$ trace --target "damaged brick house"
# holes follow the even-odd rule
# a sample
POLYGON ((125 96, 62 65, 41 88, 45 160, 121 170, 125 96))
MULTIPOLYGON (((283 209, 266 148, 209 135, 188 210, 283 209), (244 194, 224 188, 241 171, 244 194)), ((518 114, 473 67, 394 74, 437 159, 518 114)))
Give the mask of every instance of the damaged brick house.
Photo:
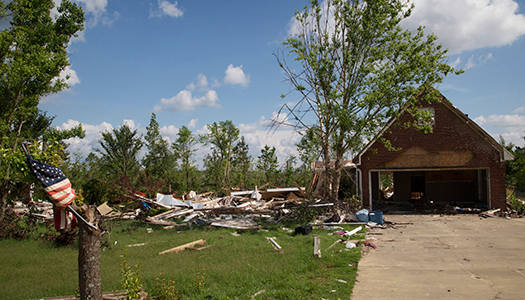
POLYGON ((394 125, 412 121, 413 117, 406 111, 398 119, 392 120, 380 135, 390 140, 393 147, 402 149, 398 151, 389 151, 377 138, 369 143, 353 160, 356 165, 360 191, 364 207, 371 209, 382 198, 381 188, 382 183, 380 178, 393 178, 393 192, 392 199, 396 204, 413 203, 420 199, 442 204, 454 204, 465 207, 506 208, 505 160, 512 160, 513 156, 492 137, 444 97, 440 94, 441 102, 420 104, 420 108, 431 112, 434 116, 432 121, 433 133, 426 134, 415 129, 394 125))

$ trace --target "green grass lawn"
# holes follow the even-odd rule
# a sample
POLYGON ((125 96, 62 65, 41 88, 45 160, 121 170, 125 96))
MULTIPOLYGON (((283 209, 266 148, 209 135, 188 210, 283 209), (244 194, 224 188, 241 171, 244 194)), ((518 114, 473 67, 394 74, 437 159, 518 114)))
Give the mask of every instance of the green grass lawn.
MULTIPOLYGON (((126 260, 134 270, 139 269, 145 291, 151 295, 155 292, 156 278, 174 279, 173 288, 184 299, 251 299, 253 295, 263 290, 255 299, 350 299, 357 271, 357 263, 362 255, 357 247, 346 252, 344 243, 325 250, 341 236, 329 235, 334 231, 315 227, 312 234, 294 236, 277 225, 268 223, 261 231, 234 234, 234 229, 207 228, 203 226, 190 230, 186 227, 165 229, 161 226, 152 226, 136 221, 122 221, 110 222, 109 247, 105 247, 101 252, 102 291, 121 290, 121 257, 126 251, 126 260), (201 251, 185 250, 177 253, 157 254, 161 252, 199 239, 206 239, 206 245, 214 245, 201 251), (314 234, 318 236, 321 242, 322 258, 313 257, 314 234), (267 237, 273 237, 282 248, 281 252, 275 251, 267 237), (128 246, 145 243, 141 246, 128 246)), ((78 293, 78 251, 76 245, 58 248, 49 242, 26 240, 2 240, 0 244, 0 299, 24 299, 71 295, 78 293)), ((342 226, 349 231, 357 226, 342 226)))

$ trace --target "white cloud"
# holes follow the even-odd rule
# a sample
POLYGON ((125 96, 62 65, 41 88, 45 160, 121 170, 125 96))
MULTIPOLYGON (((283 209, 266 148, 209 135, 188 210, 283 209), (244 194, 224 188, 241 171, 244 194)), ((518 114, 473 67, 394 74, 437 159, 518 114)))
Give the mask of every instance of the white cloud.
MULTIPOLYGON (((82 122, 82 127, 86 134, 84 139, 74 138, 67 140, 67 143, 69 143, 69 148, 68 148, 71 153, 79 153, 85 158, 89 153, 93 152, 93 149, 100 147, 98 142, 101 137, 100 132, 113 130, 113 125, 103 121, 100 125, 92 125, 83 123, 82 122)), ((63 130, 71 129, 73 127, 81 124, 79 121, 69 119, 67 122, 60 125, 59 128, 63 130)))
POLYGON ((178 4, 176 0, 173 4, 168 1, 162 0, 158 0, 158 8, 153 9, 150 9, 150 18, 155 17, 160 17, 167 16, 176 18, 178 17, 182 17, 183 15, 183 11, 177 7, 178 4))
POLYGON ((525 106, 522 106, 518 108, 511 113, 517 114, 520 113, 524 113, 525 111, 525 106))
POLYGON ((491 115, 487 117, 481 116, 474 119, 475 122, 480 125, 490 124, 491 125, 500 127, 519 126, 525 126, 525 116, 514 114, 512 115, 491 115))
POLYGON ((249 82, 249 76, 246 75, 243 70, 243 66, 242 65, 238 67, 234 67, 233 64, 230 64, 225 72, 225 76, 224 81, 225 84, 233 84, 231 85, 239 84, 245 86, 247 86, 249 82))
POLYGON ((201 107, 221 107, 217 102, 218 98, 217 94, 215 90, 210 90, 205 93, 205 95, 199 98, 193 96, 191 91, 187 90, 183 90, 173 97, 168 99, 162 97, 160 104, 154 106, 154 112, 165 111, 173 112, 180 111, 189 111, 194 110, 201 107))
POLYGON ((196 127, 198 123, 198 119, 192 119, 188 124, 188 128, 191 129, 196 128, 196 127))
POLYGON ((525 16, 519 13, 519 4, 512 0, 414 0, 415 8, 411 17, 401 23, 404 28, 414 29, 421 25, 426 26, 426 33, 434 32, 439 38, 438 42, 448 49, 450 54, 454 54, 486 47, 499 47, 509 45, 525 34, 525 16))
POLYGON ((456 57, 458 58, 453 62, 448 64, 452 67, 455 68, 461 63, 461 59, 460 57, 456 57))
POLYGON ((474 119, 477 124, 484 127, 490 128, 492 130, 486 130, 499 142, 499 136, 503 137, 507 143, 512 143, 519 146, 524 144, 523 137, 525 133, 525 116, 516 114, 515 111, 520 111, 525 108, 525 107, 521 107, 516 110, 510 115, 491 115, 487 117, 481 116, 474 119))
POLYGON ((206 76, 202 74, 198 74, 196 83, 193 82, 189 84, 186 88, 188 90, 192 91, 196 89, 205 90, 209 89, 208 88, 208 83, 207 78, 206 76))
POLYGON ((114 12, 111 16, 107 13, 107 9, 108 1, 106 0, 73 0, 76 2, 81 4, 87 17, 86 16, 87 21, 86 24, 88 27, 92 27, 96 25, 100 22, 104 25, 110 25, 117 19, 121 16, 118 12, 114 12))
POLYGON ((136 126, 136 125, 134 121, 135 120, 128 119, 124 119, 123 121, 123 125, 124 124, 131 128, 132 130, 137 129, 139 128, 137 127, 136 126))
POLYGON ((67 66, 61 73, 59 77, 62 79, 66 79, 66 75, 67 77, 69 74, 69 78, 66 81, 66 82, 70 87, 80 83, 81 82, 75 70, 74 70, 69 66, 67 66))
MULTIPOLYGON (((425 32, 434 33, 439 37, 438 42, 449 49, 449 54, 457 54, 466 51, 489 47, 500 47, 510 45, 525 34, 525 15, 518 12, 520 8, 517 2, 513 0, 413 0, 415 7, 410 17, 401 22, 402 27, 413 30, 422 25, 426 27, 425 32)), ((294 16, 288 26, 288 34, 298 34, 301 29, 294 16)), ((322 11, 326 11, 326 0, 321 3, 322 11)), ((328 27, 332 26, 330 21, 328 27)))
MULTIPOLYGON (((284 163, 288 155, 291 154, 298 156, 295 144, 298 143, 301 137, 291 129, 288 127, 281 127, 274 131, 269 131, 267 125, 269 121, 263 115, 256 123, 246 124, 239 124, 240 135, 245 137, 247 143, 250 149, 250 154, 256 159, 261 153, 261 149, 263 149, 265 145, 276 148, 276 154, 280 164, 284 163)), ((276 111, 272 115, 277 116, 276 111)))
POLYGON ((473 55, 468 59, 467 63, 464 68, 466 70, 485 63, 493 58, 492 54, 491 53, 487 53, 487 54, 475 56, 473 55))

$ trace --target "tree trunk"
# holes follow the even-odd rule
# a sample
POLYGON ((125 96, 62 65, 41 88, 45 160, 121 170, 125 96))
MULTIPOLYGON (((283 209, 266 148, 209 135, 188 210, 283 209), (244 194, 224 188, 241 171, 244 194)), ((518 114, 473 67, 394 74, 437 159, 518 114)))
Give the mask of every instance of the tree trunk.
POLYGON ((342 167, 342 159, 338 157, 335 161, 334 171, 332 179, 332 188, 331 201, 335 201, 334 202, 338 200, 338 194, 340 187, 340 183, 342 167))
POLYGON ((325 187, 323 195, 323 198, 330 197, 331 193, 332 174, 330 166, 330 162, 329 143, 328 138, 323 139, 323 155, 325 167, 325 187))
MULTIPOLYGON (((78 266, 79 278, 80 300, 102 300, 100 265, 100 248, 101 244, 100 237, 100 231, 95 231, 82 221, 78 220, 79 228, 79 245, 78 266)), ((87 221, 96 225, 96 217, 95 208, 89 206, 86 211, 87 221)))

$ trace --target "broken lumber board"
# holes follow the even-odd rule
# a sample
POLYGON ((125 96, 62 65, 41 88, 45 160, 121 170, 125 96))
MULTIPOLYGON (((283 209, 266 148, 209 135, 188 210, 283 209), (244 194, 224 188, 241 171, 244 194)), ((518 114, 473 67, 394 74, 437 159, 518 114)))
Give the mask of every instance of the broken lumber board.
POLYGON ((196 245, 201 245, 206 243, 206 241, 202 239, 192 242, 173 248, 160 252, 159 251, 159 255, 175 252, 175 253, 183 250, 187 248, 192 247, 196 245))
POLYGON ((282 247, 276 242, 274 237, 266 237, 272 244, 277 251, 281 251, 282 249, 282 247))
POLYGON ((185 249, 198 251, 209 248, 215 245, 206 245, 208 246, 198 247, 189 247, 185 249))
POLYGON ((325 250, 326 251, 330 249, 337 244, 342 242, 342 240, 338 240, 336 241, 325 250))
POLYGON ((334 206, 334 203, 323 203, 321 204, 316 204, 308 205, 308 207, 321 207, 334 206))
POLYGON ((355 234, 361 230, 362 230, 362 226, 360 226, 356 228, 349 232, 344 233, 344 237, 345 236, 349 237, 355 234))
POLYGON ((174 226, 183 227, 188 225, 186 224, 179 224, 175 222, 159 220, 157 220, 153 218, 148 216, 147 218, 146 216, 145 222, 154 225, 170 226, 174 226))
MULTIPOLYGON (((167 214, 161 217, 161 219, 167 219, 172 218, 178 216, 189 214, 193 213, 195 211, 192 209, 184 209, 186 210, 178 211, 174 211, 172 212, 173 213, 167 214)), ((156 217, 155 215, 154 218, 158 219, 157 215, 156 217)))
POLYGON ((304 188, 300 187, 298 183, 296 182, 294 182, 295 187, 296 186, 298 190, 301 194, 303 198, 306 198, 306 194, 304 188))
POLYGON ((268 187, 269 185, 268 181, 267 183, 266 183, 263 185, 259 187, 258 186, 258 190, 261 190, 268 187))
POLYGON ((102 215, 104 216, 108 214, 114 210, 106 204, 108 203, 106 202, 105 202, 97 207, 97 211, 102 215))
POLYGON ((211 223, 210 226, 220 227, 233 229, 250 231, 251 230, 260 230, 261 228, 261 226, 260 225, 252 226, 240 226, 224 224, 216 223, 211 223))
POLYGON ((320 241, 319 237, 318 236, 314 236, 314 256, 320 258, 321 258, 320 241))
POLYGON ((176 209, 172 209, 170 210, 169 210, 159 214, 152 216, 155 218, 159 218, 174 212, 175 210, 176 209))

